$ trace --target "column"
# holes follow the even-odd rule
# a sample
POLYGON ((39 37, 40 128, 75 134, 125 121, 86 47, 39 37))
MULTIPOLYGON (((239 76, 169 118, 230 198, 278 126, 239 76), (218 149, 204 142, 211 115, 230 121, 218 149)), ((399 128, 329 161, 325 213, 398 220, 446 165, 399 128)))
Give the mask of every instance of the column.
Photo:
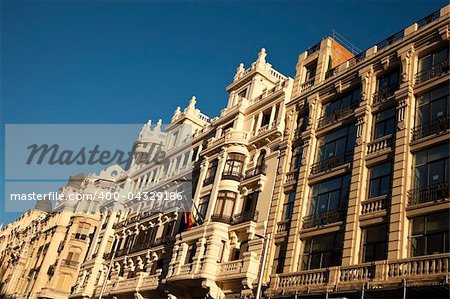
POLYGON ((371 66, 360 71, 362 86, 361 104, 355 110, 355 116, 357 120, 355 129, 356 133, 356 137, 354 153, 351 173, 347 213, 345 225, 342 261, 342 266, 357 264, 359 253, 361 237, 361 230, 359 224, 359 219, 361 207, 361 202, 365 197, 365 191, 367 179, 367 170, 365 161, 365 157, 367 152, 367 144, 370 140, 370 135, 371 113, 370 100, 374 91, 376 83, 375 81, 376 77, 371 66))

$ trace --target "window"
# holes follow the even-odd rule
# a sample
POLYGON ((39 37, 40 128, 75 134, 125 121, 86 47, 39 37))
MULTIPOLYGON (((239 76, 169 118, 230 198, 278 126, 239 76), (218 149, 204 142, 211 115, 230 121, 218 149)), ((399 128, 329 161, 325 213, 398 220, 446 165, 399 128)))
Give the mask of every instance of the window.
POLYGON ((214 160, 209 164, 208 168, 205 180, 204 179, 204 184, 206 185, 211 183, 214 181, 217 170, 218 165, 218 161, 217 160, 214 160))
POLYGON ((301 165, 302 155, 303 150, 303 146, 301 146, 294 149, 293 154, 291 161, 291 167, 290 171, 294 171, 299 169, 301 165))
POLYGON ((380 77, 378 81, 378 92, 379 96, 384 97, 388 97, 392 95, 398 88, 399 84, 399 69, 397 69, 380 77))
POLYGON ((295 191, 293 191, 285 195, 285 202, 283 206, 282 219, 283 220, 291 220, 293 214, 293 210, 295 201, 295 191))
POLYGON ((271 112, 270 110, 265 112, 262 115, 261 127, 268 126, 270 122, 270 118, 271 112))
POLYGON ((90 224, 86 223, 79 223, 77 231, 75 234, 75 239, 83 240, 87 240, 86 239, 89 233, 90 224))
POLYGON ((450 148, 449 144, 444 144, 421 151, 417 152, 415 156, 415 163, 414 184, 416 188, 423 188, 435 185, 449 181, 450 173, 450 161, 449 156, 450 148))
POLYGON ((346 95, 339 99, 328 103, 323 106, 323 116, 331 115, 342 110, 342 109, 355 107, 360 101, 361 96, 361 92, 360 88, 357 88, 352 91, 346 95))
POLYGON ((336 167, 345 163, 350 163, 353 159, 353 154, 355 143, 355 127, 353 123, 348 126, 330 133, 320 139, 318 143, 318 152, 317 163, 313 165, 312 174, 314 174, 336 167))
POLYGON ((254 191, 245 196, 242 207, 242 212, 247 212, 254 211, 256 208, 257 201, 259 193, 258 191, 254 191))
POLYGON ((207 195, 201 198, 198 207, 198 211, 200 215, 200 217, 202 221, 205 219, 207 212, 210 200, 210 194, 207 195))
POLYGON ((287 244, 285 243, 281 243, 283 244, 278 244, 276 247, 276 248, 275 256, 272 270, 273 268, 274 273, 278 274, 283 273, 285 261, 285 257, 287 249, 287 244))
POLYGON ((363 234, 364 241, 363 250, 363 257, 362 262, 369 262, 386 259, 387 234, 387 227, 388 226, 385 224, 374 226, 364 229, 363 234))
POLYGON ((240 179, 242 172, 243 164, 245 159, 245 155, 241 154, 234 153, 230 154, 229 154, 228 158, 225 164, 223 175, 224 179, 240 179))
POLYGON ((375 121, 374 126, 374 132, 373 139, 375 140, 377 139, 394 133, 396 128, 396 109, 397 108, 393 107, 386 110, 380 112, 374 116, 375 121))
POLYGON ((349 187, 350 183, 350 176, 348 175, 322 182, 313 186, 313 191, 310 211, 310 215, 319 214, 331 211, 336 211, 340 209, 348 198, 349 187))
POLYGON ((189 264, 193 263, 195 255, 196 255, 197 245, 198 244, 195 243, 188 245, 188 249, 186 255, 185 264, 189 264))
POLYGON ((315 62, 307 66, 306 67, 306 73, 305 82, 306 82, 313 79, 316 75, 317 67, 317 63, 315 62))
POLYGON ((450 252, 449 251, 449 213, 447 210, 446 212, 435 214, 417 217, 411 219, 411 256, 418 256, 450 252))
POLYGON ((416 126, 421 125, 426 125, 449 117, 449 86, 447 85, 442 87, 435 89, 417 97, 416 121, 416 126))
POLYGON ((390 192, 391 186, 392 162, 387 162, 370 168, 369 194, 369 198, 374 198, 379 196, 388 195, 390 192))
POLYGON ((235 201, 237 196, 237 194, 233 192, 229 191, 220 191, 218 194, 217 201, 215 209, 215 215, 231 219, 231 217, 233 214, 235 201))
POLYGON ((444 48, 427 55, 423 57, 419 60, 419 71, 421 71, 429 69, 430 67, 438 65, 446 60, 448 60, 449 55, 448 51, 449 49, 450 48, 446 47, 444 48))
POLYGON ((307 239, 305 242, 304 252, 302 260, 302 270, 307 270, 323 268, 339 265, 342 257, 343 237, 342 232, 337 234, 333 234, 307 239))

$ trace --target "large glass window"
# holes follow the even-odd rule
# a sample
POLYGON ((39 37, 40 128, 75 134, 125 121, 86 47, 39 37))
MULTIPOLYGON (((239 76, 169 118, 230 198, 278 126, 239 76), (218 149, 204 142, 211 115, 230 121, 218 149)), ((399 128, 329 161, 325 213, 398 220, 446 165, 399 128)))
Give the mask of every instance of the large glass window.
POLYGON ((355 128, 354 123, 348 126, 335 131, 325 136, 319 140, 318 162, 320 162, 331 159, 337 156, 345 156, 350 161, 353 156, 353 153, 355 141, 355 128))
POLYGON ((284 266, 285 262, 285 258, 287 249, 287 244, 285 243, 281 243, 283 244, 279 244, 276 246, 275 259, 274 257, 273 269, 274 273, 278 274, 283 273, 284 266))
POLYGON ((311 202, 310 215, 318 214, 330 211, 336 211, 341 208, 348 198, 349 187, 350 183, 350 178, 349 174, 344 176, 322 182, 313 186, 313 192, 311 202))
POLYGON ((449 54, 449 48, 445 47, 427 55, 423 57, 419 60, 419 71, 425 70, 430 68, 430 67, 438 65, 446 60, 448 60, 449 54))
POLYGON ((391 186, 392 162, 387 162, 370 168, 369 192, 369 198, 372 198, 380 196, 387 195, 390 193, 391 186))
POLYGON ((424 150, 417 152, 415 156, 415 177, 414 184, 416 188, 422 188, 431 186, 450 181, 449 180, 450 174, 450 161, 449 157, 450 151, 450 145, 447 143, 424 150))
POLYGON ((343 109, 348 108, 355 107, 360 101, 361 96, 361 92, 360 88, 357 88, 352 91, 341 98, 337 100, 331 102, 324 105, 323 110, 323 116, 330 115, 340 111, 343 109))
POLYGON ((398 88, 399 84, 399 69, 397 69, 380 77, 378 81, 378 96, 382 98, 388 97, 392 95, 398 88))
POLYGON ((242 170, 245 158, 245 155, 236 153, 231 153, 233 154, 229 154, 227 161, 226 161, 223 173, 224 178, 240 178, 242 173, 242 170))
POLYGON ((449 117, 449 86, 447 85, 428 92, 417 97, 416 122, 416 126, 419 125, 427 124, 449 117))
POLYGON ((386 110, 380 112, 374 116, 375 121, 374 126, 374 140, 394 133, 396 128, 396 109, 397 108, 393 107, 386 110))
POLYGON ((343 237, 342 232, 337 234, 331 234, 323 236, 307 239, 305 242, 304 252, 302 260, 302 270, 306 270, 330 267, 339 265, 342 257, 343 237))
POLYGON ((411 256, 418 256, 435 254, 449 252, 449 212, 447 211, 441 213, 417 217, 411 219, 411 256))
POLYGON ((386 259, 387 235, 387 227, 388 226, 385 224, 374 226, 364 229, 363 234, 364 241, 363 250, 363 258, 362 262, 369 262, 386 259))

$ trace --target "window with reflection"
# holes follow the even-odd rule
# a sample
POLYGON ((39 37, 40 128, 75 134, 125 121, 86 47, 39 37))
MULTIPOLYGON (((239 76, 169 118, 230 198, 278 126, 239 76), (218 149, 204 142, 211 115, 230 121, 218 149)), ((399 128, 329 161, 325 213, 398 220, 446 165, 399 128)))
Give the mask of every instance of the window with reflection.
POLYGON ((315 215, 327 212, 339 210, 347 202, 348 198, 350 181, 350 176, 348 175, 339 177, 316 184, 311 188, 313 188, 310 211, 310 215, 315 215))
POLYGON ((306 73, 305 82, 306 82, 313 79, 316 75, 317 69, 317 62, 314 62, 306 66, 306 73))
POLYGON ((449 50, 448 46, 447 46, 431 53, 419 59, 419 71, 427 70, 433 66, 439 65, 445 61, 448 61, 449 57, 449 50))
POLYGON ((236 153, 232 153, 228 155, 225 165, 223 173, 224 178, 240 178, 242 173, 243 166, 245 159, 245 155, 236 153))
POLYGON ((388 162, 371 167, 369 171, 370 172, 369 189, 369 198, 373 198, 381 196, 389 195, 391 190, 392 162, 388 162))
POLYGON ((326 135, 319 140, 318 144, 319 145, 317 162, 321 162, 326 161, 332 159, 336 157, 341 157, 341 164, 351 162, 353 158, 353 153, 355 145, 355 124, 350 124, 350 125, 334 131, 326 135))
POLYGON ((443 253, 449 252, 449 229, 450 225, 449 220, 449 211, 440 213, 411 218, 411 237, 410 248, 411 256, 419 256, 443 253))
POLYGON ((343 238, 343 233, 336 233, 307 239, 304 243, 304 251, 302 259, 302 270, 307 270, 323 268, 340 265, 342 256, 343 238))
POLYGON ((293 155, 291 160, 290 171, 294 171, 299 169, 301 167, 301 163, 303 150, 303 146, 298 146, 300 147, 296 147, 293 151, 293 155))
POLYGON ((399 77, 400 73, 399 68, 395 70, 390 72, 379 77, 378 82, 378 96, 381 97, 388 97, 394 94, 394 92, 398 89, 399 83, 399 77))
POLYGON ((203 196, 200 200, 200 201, 198 205, 198 211, 200 215, 202 221, 203 220, 204 220, 206 216, 210 200, 210 194, 207 194, 209 195, 203 196))
POLYGON ((331 115, 336 113, 346 108, 354 108, 360 102, 361 96, 361 90, 360 88, 356 88, 342 97, 337 100, 328 103, 323 106, 323 116, 331 115))
MULTIPOLYGON (((447 143, 417 152, 415 156, 414 183, 415 188, 422 188, 435 185, 449 181, 450 163, 449 155, 450 153, 450 145, 447 143)), ((448 194, 446 194, 447 198, 448 194)))
POLYGON ((396 110, 395 106, 390 108, 382 111, 374 115, 374 130, 373 139, 375 140, 379 138, 393 134, 396 130, 396 110))
POLYGON ((283 273, 285 261, 285 258, 287 250, 287 244, 285 243, 281 243, 276 246, 275 256, 273 264, 273 273, 274 273, 278 274, 283 273))
POLYGON ((363 230, 363 236, 364 240, 363 245, 363 257, 362 262, 370 262, 380 260, 385 260, 387 256, 386 257, 387 249, 387 233, 388 233, 386 224, 379 225, 373 226, 367 228, 363 230))
POLYGON ((204 182, 205 185, 212 183, 214 181, 218 166, 218 162, 216 158, 215 160, 211 161, 208 167, 208 168, 204 182))
POLYGON ((294 206, 295 200, 295 191, 292 191, 287 194, 285 194, 285 202, 283 206, 283 212, 282 210, 283 219, 281 220, 287 220, 285 221, 291 220, 293 213, 294 206))
POLYGON ((217 201, 214 214, 219 217, 230 219, 232 219, 231 218, 233 214, 234 206, 237 196, 238 195, 234 192, 228 191, 220 191, 218 194, 217 201))
POLYGON ((432 123, 437 122, 440 120, 448 120, 449 114, 449 86, 445 84, 445 86, 432 90, 426 93, 416 97, 416 121, 415 119, 416 126, 421 125, 428 125, 432 123))

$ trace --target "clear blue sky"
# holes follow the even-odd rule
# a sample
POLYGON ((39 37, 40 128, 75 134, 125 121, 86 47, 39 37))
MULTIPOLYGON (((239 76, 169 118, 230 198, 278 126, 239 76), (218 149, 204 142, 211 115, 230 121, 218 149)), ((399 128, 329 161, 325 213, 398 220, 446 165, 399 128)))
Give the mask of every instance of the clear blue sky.
MULTIPOLYGON (((225 88, 230 82, 239 63, 244 62, 246 67, 255 60, 258 51, 262 46, 267 49, 269 62, 279 71, 286 75, 293 76, 298 55, 307 48, 335 29, 362 50, 370 46, 445 5, 449 1, 363 1, 280 1, 276 2, 238 1, 215 2, 211 1, 61 1, 1 1, 1 131, 4 137, 4 123, 143 123, 148 119, 169 121, 176 106, 185 107, 190 97, 196 94, 199 108, 209 116, 215 116, 226 103, 227 97, 225 88)), ((19 215, 5 212, 0 204, 0 222, 9 223, 19 215)), ((0 185, 0 197, 3 202, 3 184, 0 185)), ((3 160, 3 140, 1 156, 3 160)))

